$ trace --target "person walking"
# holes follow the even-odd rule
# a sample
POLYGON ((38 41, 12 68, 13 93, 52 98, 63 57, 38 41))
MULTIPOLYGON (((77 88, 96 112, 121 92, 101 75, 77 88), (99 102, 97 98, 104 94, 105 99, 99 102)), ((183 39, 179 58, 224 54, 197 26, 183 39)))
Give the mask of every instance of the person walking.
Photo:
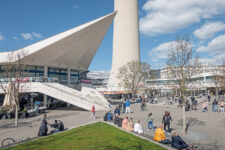
POLYGON ((218 103, 216 99, 214 99, 213 104, 213 112, 218 112, 217 107, 218 107, 218 103))
POLYGON ((143 100, 141 96, 140 98, 141 106, 141 111, 144 111, 144 98, 143 100))
POLYGON ((148 130, 150 130, 150 126, 151 126, 151 130, 154 130, 153 121, 152 113, 149 113, 148 116, 148 130))
POLYGON ((123 113, 125 113, 126 109, 126 98, 125 98, 122 105, 123 105, 123 113))
POLYGON ((195 98, 193 95, 191 98, 191 110, 195 109, 194 108, 194 104, 195 98))
POLYGON ((224 112, 224 110, 225 102, 222 100, 221 99, 219 104, 220 106, 220 112, 224 112))
POLYGON ((130 108, 130 102, 128 98, 126 101, 126 113, 131 113, 130 108))
POLYGON ((167 111, 165 111, 165 116, 164 114, 162 122, 164 125, 164 131, 168 131, 166 129, 167 126, 169 132, 170 128, 170 121, 172 121, 172 119, 169 112, 167 111))
POLYGON ((114 115, 115 117, 117 113, 120 117, 120 110, 118 106, 117 105, 114 111, 114 115))
POLYGON ((210 94, 209 96, 208 94, 208 102, 210 102, 211 98, 210 94))
POLYGON ((90 118, 94 118, 95 120, 95 105, 92 105, 90 118))
POLYGON ((48 131, 48 129, 47 124, 48 126, 47 119, 47 115, 45 114, 44 113, 41 125, 39 129, 38 136, 46 136, 48 131))

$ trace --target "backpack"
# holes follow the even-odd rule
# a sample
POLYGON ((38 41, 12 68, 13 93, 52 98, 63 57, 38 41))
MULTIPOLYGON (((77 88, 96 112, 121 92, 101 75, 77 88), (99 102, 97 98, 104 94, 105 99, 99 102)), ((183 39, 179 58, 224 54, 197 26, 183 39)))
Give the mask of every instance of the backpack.
POLYGON ((107 113, 106 113, 103 118, 104 121, 107 121, 107 113))
POLYGON ((59 125, 59 131, 63 131, 64 129, 64 125, 62 121, 59 125))

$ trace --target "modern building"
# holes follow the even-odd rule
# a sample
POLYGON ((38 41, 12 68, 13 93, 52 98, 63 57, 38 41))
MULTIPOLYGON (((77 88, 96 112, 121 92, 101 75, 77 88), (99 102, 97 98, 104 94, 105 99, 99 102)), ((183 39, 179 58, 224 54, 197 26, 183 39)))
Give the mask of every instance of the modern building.
POLYGON ((90 82, 89 83, 95 88, 101 88, 99 87, 103 88, 101 87, 107 88, 108 78, 109 80, 110 71, 91 71, 87 74, 87 78, 90 82))
MULTIPOLYGON (((225 67, 222 65, 210 65, 207 64, 203 65, 199 68, 199 71, 195 76, 191 77, 191 81, 192 80, 188 86, 188 90, 193 92, 194 91, 204 91, 204 93, 210 93, 215 92, 215 88, 217 87, 221 89, 222 91, 221 87, 225 86, 223 82, 221 82, 220 79, 225 80, 224 79, 225 75, 225 67), (219 78, 221 78, 217 80, 217 77, 219 78)), ((147 80, 146 81, 146 88, 150 89, 157 92, 158 93, 171 93, 178 92, 180 88, 173 83, 176 83, 176 79, 171 78, 169 75, 169 69, 166 67, 163 68, 158 71, 157 69, 157 73, 158 74, 160 74, 160 76, 158 75, 157 74, 157 78, 151 78, 147 80), (159 72, 160 70, 160 73, 158 73, 159 72)))
POLYGON ((119 90, 119 85, 120 81, 117 77, 118 71, 119 73, 119 68, 125 65, 129 62, 133 60, 136 61, 140 61, 139 30, 138 9, 138 0, 114 0, 114 11, 118 13, 117 14, 114 20, 113 42, 113 47, 112 66, 110 76, 108 84, 108 89, 111 90, 119 90))
MULTIPOLYGON (((96 106, 96 110, 103 110, 108 108, 108 101, 99 93, 93 89, 83 87, 79 89, 82 78, 85 78, 90 64, 114 18, 117 12, 112 13, 92 21, 64 32, 51 37, 21 49, 11 52, 0 52, 0 78, 4 88, 7 88, 8 84, 8 76, 4 69, 4 67, 10 63, 18 62, 15 56, 22 54, 22 61, 30 69, 26 69, 23 73, 23 77, 20 80, 21 84, 20 91, 22 93, 36 93, 43 94, 43 100, 44 106, 48 107, 50 99, 54 98, 85 109, 89 110, 94 103, 96 106)), ((0 88, 0 93, 4 93, 3 89, 0 88)))

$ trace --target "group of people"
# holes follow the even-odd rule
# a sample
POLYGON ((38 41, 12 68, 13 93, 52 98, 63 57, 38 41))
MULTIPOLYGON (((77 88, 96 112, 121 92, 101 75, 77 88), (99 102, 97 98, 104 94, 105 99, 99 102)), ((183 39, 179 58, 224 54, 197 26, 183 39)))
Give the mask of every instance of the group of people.
MULTIPOLYGON (((169 111, 165 111, 165 113, 162 119, 162 125, 159 126, 159 128, 157 128, 154 135, 153 140, 164 144, 171 144, 172 147, 179 149, 185 149, 190 147, 185 143, 185 142, 179 135, 177 131, 173 130, 170 128, 170 124, 172 120, 172 116, 171 118, 169 111), (167 139, 166 140, 165 131, 170 132, 171 134, 171 140, 167 139)), ((132 117, 128 118, 128 116, 123 117, 125 118, 120 117, 120 110, 118 106, 117 105, 114 111, 114 124, 116 124, 123 129, 129 132, 135 132, 139 134, 144 133, 144 131, 140 122, 140 120, 138 120, 134 123, 133 119, 132 117)), ((148 130, 154 130, 153 119, 154 121, 152 113, 149 113, 148 116, 147 120, 148 124, 148 130)))
POLYGON ((140 123, 140 120, 139 120, 135 123, 133 123, 133 118, 129 118, 129 120, 127 116, 125 117, 124 118, 122 122, 122 128, 127 131, 132 132, 136 132, 140 134, 144 132, 143 131, 142 127, 140 123))
POLYGON ((44 136, 48 135, 48 128, 47 124, 48 125, 53 128, 55 128, 50 132, 51 134, 62 131, 64 130, 64 125, 62 121, 60 120, 55 120, 55 123, 53 124, 49 124, 47 121, 47 115, 45 114, 44 113, 43 118, 41 124, 41 125, 38 132, 38 136, 44 136))
POLYGON ((212 111, 214 112, 218 112, 218 105, 220 108, 220 112, 224 112, 225 103, 224 100, 221 99, 220 101, 217 101, 215 98, 212 104, 212 111))
POLYGON ((153 138, 153 140, 164 144, 171 144, 172 147, 178 149, 194 149, 191 146, 187 145, 185 141, 180 137, 178 132, 174 130, 171 133, 171 140, 167 139, 165 135, 165 133, 163 129, 163 125, 160 125, 159 128, 158 127, 153 138))

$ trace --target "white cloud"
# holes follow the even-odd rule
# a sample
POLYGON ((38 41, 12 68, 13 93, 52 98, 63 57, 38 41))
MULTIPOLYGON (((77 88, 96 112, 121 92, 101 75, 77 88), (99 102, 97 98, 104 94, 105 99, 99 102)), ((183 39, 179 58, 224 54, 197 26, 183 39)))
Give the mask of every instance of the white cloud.
POLYGON ((225 54, 221 54, 219 55, 215 55, 214 57, 210 58, 201 58, 199 59, 200 63, 205 64, 212 64, 217 65, 222 64, 225 57, 225 54))
POLYGON ((23 33, 21 34, 24 39, 27 40, 33 40, 35 38, 42 38, 42 35, 40 33, 34 32, 30 32, 32 33, 23 33))
POLYGON ((205 24, 201 27, 201 28, 194 31, 194 35, 200 39, 203 40, 211 38, 215 35, 214 34, 225 29, 225 24, 222 22, 210 22, 205 24))
POLYGON ((42 35, 41 34, 36 32, 32 32, 33 36, 38 38, 42 38, 42 35))
POLYGON ((211 18, 216 15, 221 14, 225 12, 225 1, 223 0, 149 0, 144 4, 143 9, 146 13, 146 15, 140 19, 140 31, 144 34, 151 36, 152 36, 160 34, 171 33, 175 31, 186 27, 193 23, 195 23, 200 22, 202 18, 203 19, 211 18))
POLYGON ((209 52, 213 54, 224 54, 225 52, 225 34, 223 35, 221 35, 213 39, 209 42, 207 46, 202 46, 197 49, 197 52, 209 52))
POLYGON ((151 61, 157 63, 155 62, 160 62, 160 60, 165 59, 167 59, 169 48, 170 50, 171 45, 175 43, 175 41, 170 41, 172 42, 163 43, 158 46, 154 48, 148 53, 150 57, 151 61))
POLYGON ((18 41, 19 39, 17 37, 13 37, 14 40, 18 41))
POLYGON ((24 39, 27 40, 32 40, 33 39, 33 35, 30 33, 23 33, 21 34, 24 39))
POLYGON ((0 32, 0 40, 3 40, 4 38, 2 34, 0 32))

